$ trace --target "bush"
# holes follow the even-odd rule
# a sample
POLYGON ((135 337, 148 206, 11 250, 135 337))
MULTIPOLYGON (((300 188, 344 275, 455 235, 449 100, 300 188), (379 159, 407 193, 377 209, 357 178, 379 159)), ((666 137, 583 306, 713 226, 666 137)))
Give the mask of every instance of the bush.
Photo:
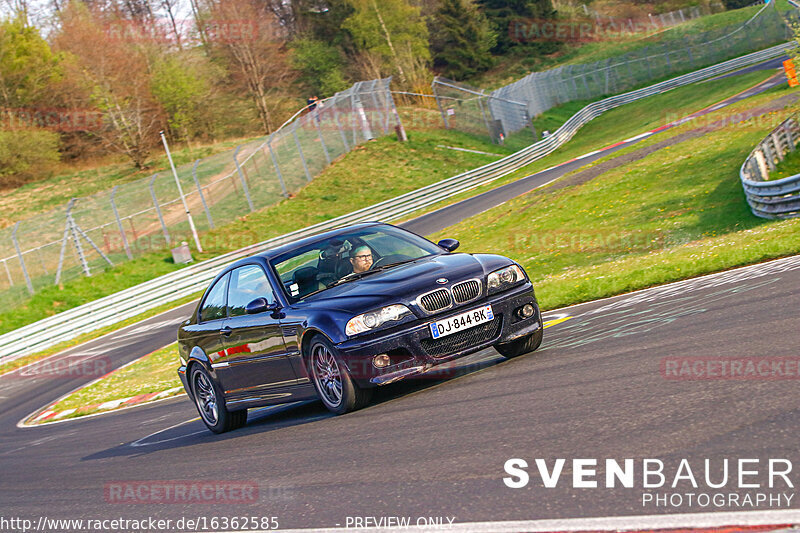
POLYGON ((15 187, 42 177, 42 173, 46 172, 52 164, 59 160, 59 138, 56 133, 45 130, 29 129, 31 130, 0 130, 0 188, 15 187))

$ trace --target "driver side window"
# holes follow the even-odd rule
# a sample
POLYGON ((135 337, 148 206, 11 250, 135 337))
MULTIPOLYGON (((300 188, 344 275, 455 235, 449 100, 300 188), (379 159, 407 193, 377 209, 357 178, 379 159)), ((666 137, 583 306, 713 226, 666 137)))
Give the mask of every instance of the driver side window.
POLYGON ((260 266, 254 265, 243 266, 232 271, 229 285, 228 296, 228 300, 229 316, 233 317, 238 316, 246 315, 246 305, 255 299, 261 297, 265 298, 269 305, 275 301, 273 290, 264 271, 260 266))

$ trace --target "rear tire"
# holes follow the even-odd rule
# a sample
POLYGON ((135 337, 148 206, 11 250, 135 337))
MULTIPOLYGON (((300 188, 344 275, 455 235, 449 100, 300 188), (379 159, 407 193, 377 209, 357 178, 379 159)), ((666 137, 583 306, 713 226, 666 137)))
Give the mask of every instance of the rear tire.
POLYGON ((369 403, 372 395, 372 389, 361 389, 351 378, 337 350, 328 339, 321 335, 317 335, 311 339, 307 355, 308 369, 319 397, 327 409, 336 414, 342 414, 362 408, 369 403))
POLYGON ((509 359, 517 357, 527 353, 535 351, 541 344, 543 337, 543 329, 541 319, 538 331, 507 343, 499 344, 494 346, 500 354, 509 359))
POLYGON ((190 382, 194 400, 202 421, 210 431, 218 434, 237 429, 245 425, 247 418, 247 410, 230 411, 226 408, 223 394, 221 389, 202 365, 196 364, 191 371, 190 382))

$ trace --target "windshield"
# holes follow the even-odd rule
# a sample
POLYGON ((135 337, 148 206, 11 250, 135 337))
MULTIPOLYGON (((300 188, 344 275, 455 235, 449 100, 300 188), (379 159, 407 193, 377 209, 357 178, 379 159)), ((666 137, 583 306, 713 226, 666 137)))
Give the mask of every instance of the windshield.
POLYGON ((411 233, 389 226, 371 227, 319 241, 282 254, 271 261, 291 302, 296 302, 311 294, 324 290, 338 284, 359 278, 407 262, 434 254, 442 253, 441 248, 426 240, 411 233))

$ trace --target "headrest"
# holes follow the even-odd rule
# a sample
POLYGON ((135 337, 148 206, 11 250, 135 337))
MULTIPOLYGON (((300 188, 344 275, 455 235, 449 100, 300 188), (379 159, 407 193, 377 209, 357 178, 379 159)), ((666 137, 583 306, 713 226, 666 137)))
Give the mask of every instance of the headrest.
POLYGON ((317 281, 316 277, 318 273, 318 269, 314 267, 304 267, 296 270, 293 274, 293 281, 299 285, 306 285, 313 282, 317 281))

